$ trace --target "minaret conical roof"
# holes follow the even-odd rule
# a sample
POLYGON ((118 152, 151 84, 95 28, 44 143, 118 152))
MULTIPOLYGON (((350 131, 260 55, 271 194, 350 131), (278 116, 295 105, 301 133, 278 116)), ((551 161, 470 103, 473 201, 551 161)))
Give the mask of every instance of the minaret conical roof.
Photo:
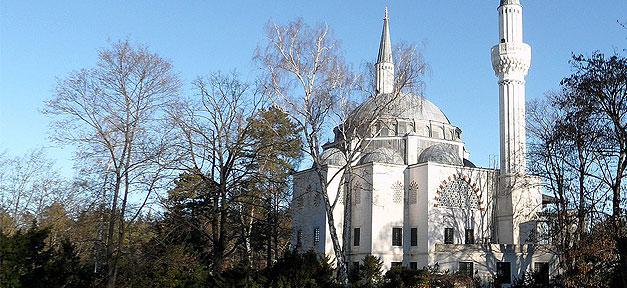
POLYGON ((378 58, 377 63, 386 62, 393 63, 391 45, 388 25, 387 6, 385 8, 385 14, 383 28, 379 50, 378 58))

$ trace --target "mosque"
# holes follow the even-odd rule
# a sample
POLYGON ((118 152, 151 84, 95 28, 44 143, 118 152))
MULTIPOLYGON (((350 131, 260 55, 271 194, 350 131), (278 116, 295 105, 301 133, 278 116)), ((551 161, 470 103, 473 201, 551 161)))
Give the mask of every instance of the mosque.
MULTIPOLYGON (((416 269, 437 264, 442 271, 458 272, 474 277, 497 280, 505 285, 526 271, 539 270, 552 275, 557 271, 556 261, 548 246, 540 244, 539 238, 543 200, 539 177, 526 174, 525 151, 525 79, 530 63, 531 49, 522 39, 522 7, 518 0, 501 0, 498 7, 499 41, 491 50, 492 65, 498 79, 500 136, 500 169, 476 167, 469 159, 461 137, 462 130, 451 122, 440 109, 424 97, 408 93, 394 92, 394 68, 386 9, 375 75, 376 92, 355 109, 349 119, 355 122, 374 116, 367 129, 359 129, 351 147, 358 152, 350 168, 350 174, 346 173, 345 143, 337 127, 335 139, 325 145, 321 155, 330 203, 334 204, 333 216, 338 236, 342 244, 342 234, 346 235, 345 261, 350 264, 359 263, 367 254, 381 257, 385 271, 398 264, 416 269), (343 229, 349 229, 350 233, 342 233, 343 229)), ((334 251, 317 173, 312 168, 296 173, 293 182, 292 245, 303 251, 312 249, 334 259, 334 251)))

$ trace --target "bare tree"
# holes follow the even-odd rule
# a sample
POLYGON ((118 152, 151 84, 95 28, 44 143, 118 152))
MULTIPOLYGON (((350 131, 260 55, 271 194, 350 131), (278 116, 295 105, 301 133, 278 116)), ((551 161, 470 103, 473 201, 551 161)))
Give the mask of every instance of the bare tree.
POLYGON ((178 128, 177 145, 180 156, 179 167, 188 173, 192 173, 208 186, 206 193, 210 204, 208 215, 210 227, 204 230, 209 236, 212 258, 213 272, 221 272, 225 264, 225 259, 238 248, 235 241, 239 239, 249 239, 246 235, 238 239, 238 231, 234 231, 232 224, 238 221, 250 223, 250 216, 255 211, 242 211, 254 208, 239 203, 246 195, 245 181, 252 172, 245 168, 253 161, 250 155, 253 144, 248 136, 251 128, 247 119, 253 116, 257 109, 259 101, 254 99, 254 93, 246 83, 240 81, 238 75, 234 72, 230 75, 215 73, 205 78, 199 78, 193 82, 198 94, 198 100, 191 99, 175 104, 170 111, 172 124, 178 128), (239 215, 245 218, 236 219, 239 215))
POLYGON ((267 43, 265 47, 258 49, 255 59, 264 72, 261 81, 266 92, 275 105, 282 108, 301 128, 304 141, 304 152, 313 162, 312 168, 318 179, 326 213, 327 224, 331 238, 342 285, 348 287, 345 253, 350 241, 350 204, 345 204, 343 228, 343 243, 340 244, 333 213, 342 188, 346 192, 344 198, 350 199, 351 172, 358 155, 366 151, 371 140, 373 128, 382 114, 397 110, 403 104, 396 101, 404 93, 419 90, 421 82, 420 78, 428 69, 414 45, 402 45, 396 49, 399 69, 395 78, 394 92, 389 94, 375 94, 370 83, 365 83, 362 75, 352 72, 351 67, 344 62, 339 46, 326 24, 319 24, 314 27, 307 26, 300 18, 283 26, 270 22, 266 26, 267 43), (346 163, 335 173, 327 177, 324 166, 324 160, 321 154, 325 132, 329 125, 336 126, 334 147, 338 147, 346 163), (337 191, 329 191, 328 184, 338 178, 342 184, 337 191), (365 94, 370 96, 369 105, 356 106, 365 94), (330 195, 335 195, 333 204, 330 195))
POLYGON ((611 220, 613 228, 613 237, 619 256, 616 284, 627 287, 627 225, 625 221, 625 205, 624 201, 625 187, 624 182, 627 178, 627 58, 620 55, 614 55, 606 58, 603 54, 596 52, 589 57, 578 55, 573 56, 571 63, 575 71, 572 75, 562 80, 561 85, 573 88, 569 102, 578 111, 584 111, 588 113, 589 117, 599 125, 598 134, 600 141, 596 152, 603 162, 599 167, 599 172, 591 175, 599 180, 611 193, 611 220))
POLYGON ((41 220, 42 214, 46 208, 55 203, 68 205, 68 199, 72 197, 72 191, 67 183, 60 175, 58 171, 54 166, 54 162, 46 157, 44 150, 40 148, 28 152, 24 155, 19 157, 0 159, 0 192, 0 211, 5 217, 0 216, 0 231, 6 234, 11 234, 17 230, 29 226, 33 220, 41 220))
MULTIPOLYGON (((528 106, 528 129, 531 141, 529 146, 530 170, 544 179, 545 191, 551 193, 554 199, 548 210, 544 211, 549 229, 545 236, 555 248, 554 252, 560 259, 559 264, 568 274, 576 270, 584 235, 590 230, 591 223, 599 223, 605 208, 606 193, 600 193, 601 182, 589 176, 598 173, 599 159, 595 151, 598 144, 598 123, 589 117, 586 112, 572 113, 572 107, 563 106, 570 96, 568 89, 557 92, 547 93, 547 99, 531 101, 528 106)), ((577 270, 574 274, 581 273, 577 270)))
POLYGON ((549 93, 546 100, 533 102, 529 111, 529 128, 531 139, 530 154, 533 171, 544 177, 548 188, 555 196, 555 209, 551 213, 553 233, 550 237, 556 245, 563 269, 568 270, 566 275, 583 282, 591 279, 581 275, 595 276, 601 272, 616 271, 612 276, 604 277, 603 281, 613 281, 614 285, 625 286, 627 245, 625 224, 624 181, 627 176, 627 78, 627 59, 617 55, 607 58, 597 52, 589 57, 573 56, 574 73, 561 81, 561 91, 549 93), (614 248, 607 254, 618 256, 615 260, 605 260, 604 266, 591 263, 579 252, 589 246, 591 231, 610 231, 614 248), (600 271, 598 267, 606 267, 605 271, 600 271))
POLYGON ((108 163, 108 168, 103 170, 105 174, 101 199, 110 199, 107 208, 110 212, 107 220, 106 247, 105 259, 108 267, 106 278, 109 287, 115 287, 119 260, 124 248, 125 224, 128 216, 137 216, 157 187, 163 171, 158 164, 166 155, 167 137, 160 127, 164 107, 178 95, 180 82, 169 61, 151 52, 144 46, 133 46, 127 41, 112 43, 112 48, 100 50, 96 68, 84 69, 70 73, 65 79, 58 80, 52 99, 46 102, 44 113, 55 117, 51 125, 53 139, 63 144, 75 144, 78 148, 80 159, 95 160, 95 163, 108 163), (130 210, 129 196, 135 193, 140 201, 138 206, 130 210))

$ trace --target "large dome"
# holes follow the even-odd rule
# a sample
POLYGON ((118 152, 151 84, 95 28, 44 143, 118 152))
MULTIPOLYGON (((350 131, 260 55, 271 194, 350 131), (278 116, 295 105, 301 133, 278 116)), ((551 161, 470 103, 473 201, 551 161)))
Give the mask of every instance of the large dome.
POLYGON ((392 94, 385 94, 373 95, 356 108, 353 115, 355 120, 362 120, 374 117, 381 119, 410 119, 420 121, 435 121, 448 124, 452 124, 441 110, 431 102, 423 97, 407 93, 403 93, 396 97, 392 94))

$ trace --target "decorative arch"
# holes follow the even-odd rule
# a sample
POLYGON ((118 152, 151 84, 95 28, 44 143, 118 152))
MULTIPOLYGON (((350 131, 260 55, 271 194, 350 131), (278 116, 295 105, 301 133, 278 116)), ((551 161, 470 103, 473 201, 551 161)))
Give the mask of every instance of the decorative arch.
POLYGON ((442 181, 436 193, 434 207, 440 207, 463 208, 485 210, 481 197, 481 193, 476 184, 472 182, 470 178, 465 175, 459 174, 453 174, 453 175, 442 181))
POLYGON ((412 180, 409 186, 409 196, 410 204, 417 204, 417 200, 418 184, 413 180, 412 180))
POLYGON ((357 181, 356 180, 353 184, 353 192, 352 190, 354 200, 353 204, 357 205, 361 204, 361 198, 362 186, 361 182, 357 181))

